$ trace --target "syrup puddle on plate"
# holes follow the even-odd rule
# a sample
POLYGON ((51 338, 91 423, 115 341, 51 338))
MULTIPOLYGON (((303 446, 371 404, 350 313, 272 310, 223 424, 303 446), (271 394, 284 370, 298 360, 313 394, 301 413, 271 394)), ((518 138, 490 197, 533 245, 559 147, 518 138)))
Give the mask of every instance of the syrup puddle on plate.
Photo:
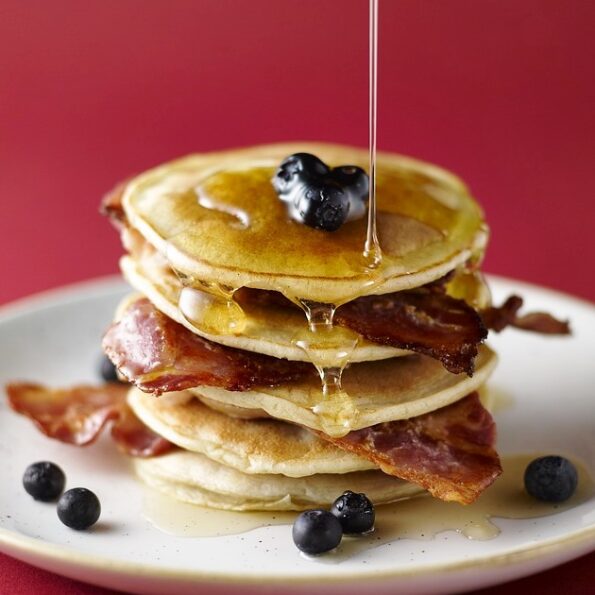
MULTIPOLYGON (((586 501, 595 494, 595 485, 583 465, 574 460, 579 474, 578 490, 568 501, 557 504, 543 503, 532 498, 523 490, 523 477, 526 466, 540 454, 525 454, 502 458, 503 473, 489 489, 473 504, 465 506, 455 503, 447 503, 428 496, 424 496, 376 507, 375 531, 356 537, 345 536, 335 552, 314 558, 322 563, 338 563, 364 551, 401 539, 431 540, 441 532, 454 531, 469 539, 484 540, 496 538, 501 531, 492 519, 529 519, 549 516, 565 511, 586 501)), ((260 528, 275 525, 287 525, 288 533, 299 512, 238 512, 210 509, 176 501, 169 497, 147 488, 143 503, 143 515, 155 528, 169 534, 185 538, 236 535, 260 528)))

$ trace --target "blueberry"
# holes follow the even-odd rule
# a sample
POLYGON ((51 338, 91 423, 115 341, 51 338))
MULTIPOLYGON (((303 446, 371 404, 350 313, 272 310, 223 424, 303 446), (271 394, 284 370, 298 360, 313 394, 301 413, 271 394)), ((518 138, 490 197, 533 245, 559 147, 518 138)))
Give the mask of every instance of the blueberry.
POLYGON ((357 166, 349 165, 345 165, 339 167, 333 168, 331 174, 336 181, 355 195, 359 199, 363 201, 367 199, 369 192, 369 177, 363 169, 357 166))
POLYGON ((293 526, 292 533, 294 543, 302 552, 313 555, 323 553, 331 550, 338 546, 342 537, 342 532, 341 525, 337 518, 329 512, 322 510, 309 510, 300 514, 297 518, 293 526))
POLYGON ((374 506, 365 494, 349 491, 345 491, 342 496, 336 499, 331 508, 331 512, 337 517, 341 524, 344 534, 357 534, 369 531, 374 528, 375 516, 374 506))
POLYGON ((537 499, 548 502, 562 502, 571 497, 577 487, 578 479, 577 470, 571 462, 563 457, 551 455, 538 458, 532 461, 526 469, 524 476, 525 489, 530 495, 537 499))
POLYGON ((99 371, 102 379, 107 382, 119 382, 116 368, 109 358, 105 355, 103 355, 99 366, 99 371))
POLYGON ((73 529, 80 530, 86 529, 93 525, 98 519, 101 512, 101 508, 99 500, 93 492, 85 488, 72 488, 63 494, 58 503, 57 512, 59 518, 64 524, 73 529))
POLYGON ((296 206, 303 223, 309 226, 327 231, 336 231, 346 220, 349 210, 349 197, 338 185, 325 183, 324 182, 304 187, 302 195, 297 199, 296 206))
POLYGON ((278 194, 291 192, 295 185, 303 183, 308 180, 319 179, 325 176, 331 171, 318 157, 308 153, 296 153, 283 160, 272 180, 273 185, 278 194))
POLYGON ((64 488, 66 479, 64 473, 60 467, 51 462, 44 461, 32 464, 27 467, 23 476, 23 485, 26 491, 36 500, 47 502, 55 500, 59 497, 64 488))

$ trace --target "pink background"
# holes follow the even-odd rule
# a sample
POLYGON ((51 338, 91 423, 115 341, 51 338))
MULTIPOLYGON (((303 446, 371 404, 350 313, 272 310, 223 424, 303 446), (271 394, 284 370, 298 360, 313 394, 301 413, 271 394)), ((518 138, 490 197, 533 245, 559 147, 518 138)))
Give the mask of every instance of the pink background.
MULTIPOLYGON (((119 180, 162 161, 190 152, 289 139, 317 139, 367 145, 367 0, 92 0, 1 0, 0 11, 0 303, 50 287, 115 271, 120 248, 116 235, 96 211, 100 196, 119 180)), ((595 2, 575 0, 380 0, 379 146, 440 163, 463 176, 484 206, 493 232, 486 270, 546 285, 593 300, 595 293, 593 222, 595 177, 595 77, 593 73, 595 2)), ((96 589, 75 584, 0 556, 0 589, 7 593, 97 593, 96 589)), ((490 593, 539 591, 543 594, 583 592, 595 577, 595 554, 584 559, 490 593)))

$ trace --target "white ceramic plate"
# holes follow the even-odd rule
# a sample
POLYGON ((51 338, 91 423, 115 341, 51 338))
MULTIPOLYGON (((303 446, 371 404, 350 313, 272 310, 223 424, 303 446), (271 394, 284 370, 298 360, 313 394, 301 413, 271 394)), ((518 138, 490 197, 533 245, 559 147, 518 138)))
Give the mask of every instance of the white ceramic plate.
MULTIPOLYGON (((459 591, 489 585, 537 572, 595 549, 595 497, 555 516, 523 520, 496 520, 502 534, 490 541, 473 541, 453 532, 440 534, 430 541, 404 539, 347 557, 306 559, 293 546, 289 526, 262 527, 241 535, 200 538, 175 537, 155 529, 141 514, 143 490, 130 473, 127 462, 106 439, 85 450, 61 444, 41 436, 29 421, 11 412, 4 399, 0 399, 0 459, 3 463, 0 496, 0 550, 42 568, 103 586, 141 593, 191 593, 199 586, 211 593, 286 592, 360 594, 364 587, 376 593, 422 593, 459 591), (22 491, 21 478, 26 465, 41 458, 55 461, 66 470, 69 487, 86 486, 100 495, 103 510, 101 522, 90 532, 75 532, 58 523, 54 505, 35 502, 22 491)), ((492 279, 496 302, 512 291, 522 293, 529 309, 542 309, 572 320, 573 338, 542 337, 509 329, 490 340, 502 359, 490 385, 514 398, 512 404, 497 414, 500 453, 555 452, 570 454, 586 462, 591 476, 595 475, 595 367, 594 363, 595 309, 587 303, 551 291, 512 281, 492 279)), ((100 337, 126 287, 114 278, 86 283, 25 300, 0 310, 0 383, 15 379, 34 380, 57 386, 97 380, 96 371, 100 337)))

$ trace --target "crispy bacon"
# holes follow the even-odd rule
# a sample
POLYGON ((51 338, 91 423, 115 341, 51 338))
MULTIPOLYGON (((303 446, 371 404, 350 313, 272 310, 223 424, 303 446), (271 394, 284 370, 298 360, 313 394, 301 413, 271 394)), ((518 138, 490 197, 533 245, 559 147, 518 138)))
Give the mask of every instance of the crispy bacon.
POLYGON ((120 449, 128 455, 143 457, 154 456, 166 452, 174 447, 171 443, 154 433, 139 420, 128 406, 125 399, 128 386, 114 383, 108 383, 101 386, 88 386, 84 385, 63 389, 51 389, 39 384, 23 383, 11 383, 6 388, 10 406, 17 412, 30 418, 45 435, 63 442, 83 447, 94 442, 108 423, 112 422, 111 434, 120 449))
MULTIPOLYGON (((449 372, 472 375, 478 345, 487 337, 487 331, 478 313, 462 300, 447 296, 444 285, 451 279, 448 275, 421 288, 381 295, 364 296, 343 305, 337 309, 334 320, 336 324, 350 328, 371 341, 423 354, 439 360, 449 372)), ((250 303, 268 307, 296 307, 279 292, 243 288, 234 294, 239 303, 250 303)))
POLYGON ((512 326, 524 330, 545 334, 567 335, 571 333, 569 322, 559 320, 548 313, 544 312, 534 312, 519 316, 518 313, 523 304, 523 298, 512 294, 500 307, 492 307, 488 308, 481 313, 484 323, 489 329, 500 332, 508 326, 512 326))
POLYGON ((427 490, 434 496, 443 500, 468 504, 474 501, 496 478, 502 471, 498 455, 493 447, 495 440, 495 424, 489 412, 481 405, 477 393, 472 393, 462 400, 433 412, 412 419, 387 422, 352 432, 341 438, 333 438, 321 433, 317 434, 341 448, 373 461, 386 473, 417 484, 427 490))
POLYGON ((127 224, 127 219, 122 204, 122 198, 127 182, 126 180, 117 185, 103 197, 100 206, 100 212, 108 217, 113 224, 119 229, 120 229, 127 224))
MULTIPOLYGON (((157 456, 176 448, 172 443, 154 432, 149 428, 137 417, 129 406, 126 405, 120 409, 120 415, 116 422, 112 424, 111 431, 111 435, 119 448, 129 455, 139 457, 146 457, 157 456)), ((146 398, 154 398, 149 396, 146 398)))
POLYGON ((143 391, 157 394, 170 391, 178 391, 201 385, 219 387, 234 391, 248 390, 252 386, 272 386, 317 376, 314 367, 308 363, 283 360, 268 356, 227 347, 202 338, 166 316, 154 307, 148 299, 140 298, 130 304, 119 321, 110 327, 104 337, 103 344, 104 350, 123 375, 143 391))
POLYGON ((550 314, 546 312, 532 312, 516 318, 513 323, 513 327, 523 330, 535 332, 542 334, 570 335, 571 331, 569 321, 561 321, 550 314))
POLYGON ((456 299, 432 288, 421 288, 412 290, 382 295, 365 296, 341 306, 334 315, 337 323, 350 328, 371 341, 417 352, 439 360, 447 370, 453 373, 465 372, 469 375, 473 374, 478 345, 487 337, 487 331, 478 313, 462 300, 456 299))

